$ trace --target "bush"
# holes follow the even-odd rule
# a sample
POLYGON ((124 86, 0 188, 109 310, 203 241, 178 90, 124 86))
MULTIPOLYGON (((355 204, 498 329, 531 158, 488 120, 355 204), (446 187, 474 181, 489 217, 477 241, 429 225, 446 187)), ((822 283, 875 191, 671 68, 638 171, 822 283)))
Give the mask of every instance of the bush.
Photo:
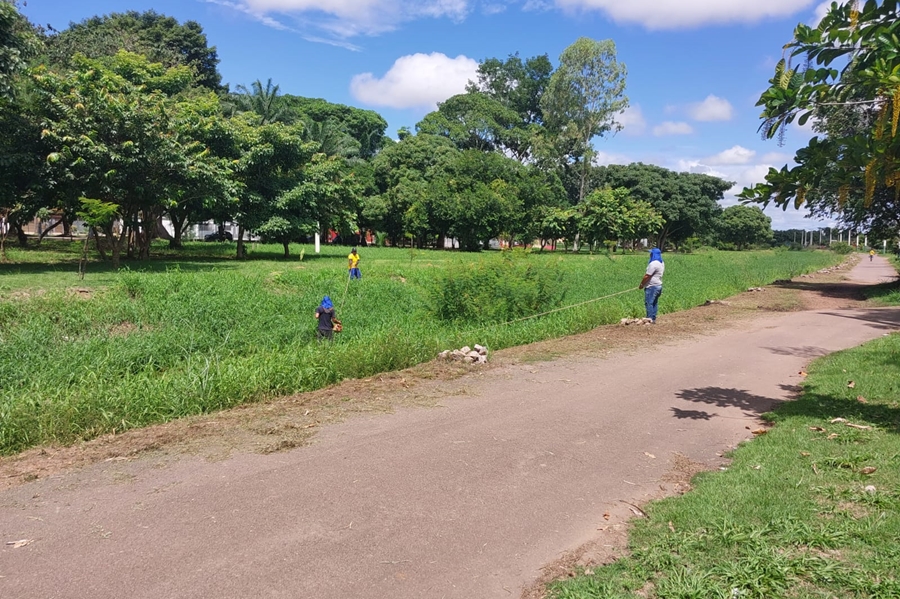
POLYGON ((853 247, 849 244, 845 242, 836 242, 831 244, 830 249, 836 253, 841 255, 845 255, 850 253, 853 251, 853 247))
POLYGON ((552 265, 530 261, 527 256, 506 253, 499 259, 456 265, 447 269, 437 276, 427 288, 427 304, 430 312, 438 318, 446 321, 501 322, 539 313, 560 306, 564 297, 561 272, 552 265))

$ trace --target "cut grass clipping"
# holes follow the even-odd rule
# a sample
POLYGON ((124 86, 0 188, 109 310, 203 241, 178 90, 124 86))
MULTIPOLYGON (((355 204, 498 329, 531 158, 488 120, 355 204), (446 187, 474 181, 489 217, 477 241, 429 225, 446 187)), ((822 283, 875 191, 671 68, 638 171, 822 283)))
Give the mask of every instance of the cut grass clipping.
POLYGON ((648 518, 635 521, 630 541, 630 555, 611 565, 595 569, 592 573, 552 585, 550 596, 556 599, 713 599, 900 598, 900 353, 900 334, 893 335, 816 361, 810 369, 801 398, 781 405, 771 416, 776 427, 733 452, 733 461, 727 471, 700 474, 689 494, 653 503, 645 508, 648 518))
MULTIPOLYGON (((348 378, 362 378, 428 361, 444 349, 479 343, 493 350, 579 332, 643 314, 643 293, 636 289, 647 264, 647 255, 599 256, 553 254, 417 252, 390 248, 361 248, 363 280, 347 281, 347 248, 326 247, 320 256, 307 251, 305 259, 275 260, 281 246, 255 246, 246 262, 195 253, 213 244, 194 244, 180 258, 137 263, 144 271, 100 272, 94 264, 83 281, 65 255, 51 268, 25 261, 38 255, 22 251, 0 267, 0 451, 7 454, 45 443, 67 443, 277 396, 318 389, 348 378), (316 343, 314 310, 324 295, 332 296, 345 330, 331 343, 316 343), (627 294, 505 326, 507 321, 623 291, 627 294)), ((841 258, 830 252, 714 252, 691 255, 666 255, 666 288, 660 307, 662 315, 837 263, 841 258)), ((48 262, 52 253, 42 245, 40 256, 48 262)))

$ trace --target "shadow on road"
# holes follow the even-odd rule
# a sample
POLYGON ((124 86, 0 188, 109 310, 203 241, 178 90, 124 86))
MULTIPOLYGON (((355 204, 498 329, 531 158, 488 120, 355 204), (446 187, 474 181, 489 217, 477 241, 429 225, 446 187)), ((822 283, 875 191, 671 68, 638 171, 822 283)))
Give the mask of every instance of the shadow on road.
POLYGON ((846 311, 830 311, 824 313, 833 316, 853 319, 871 323, 875 328, 890 331, 900 328, 900 310, 887 308, 885 309, 873 309, 846 311))
MULTIPOLYGON (((782 402, 777 399, 757 395, 744 390, 715 387, 706 387, 704 388, 688 389, 678 392, 676 396, 687 401, 705 404, 723 408, 736 407, 744 411, 745 415, 754 417, 771 410, 782 402)), ((716 415, 702 411, 682 410, 673 407, 672 411, 677 418, 701 419, 706 420, 716 415)), ((783 388, 793 391, 793 387, 783 385, 783 388)))
POLYGON ((810 346, 804 346, 800 347, 764 347, 761 349, 766 349, 777 355, 790 356, 794 356, 806 358, 814 358, 821 357, 830 353, 829 350, 820 347, 810 346))

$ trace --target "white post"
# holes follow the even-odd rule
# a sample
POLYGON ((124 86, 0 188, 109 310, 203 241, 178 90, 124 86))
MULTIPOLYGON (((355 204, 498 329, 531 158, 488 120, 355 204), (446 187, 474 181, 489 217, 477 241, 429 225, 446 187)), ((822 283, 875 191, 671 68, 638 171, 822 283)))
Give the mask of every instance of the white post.
POLYGON ((885 239, 883 242, 883 253, 886 254, 886 245, 887 241, 885 239))
POLYGON ((833 242, 833 227, 829 227, 829 244, 830 246, 833 242))
POLYGON ((866 247, 868 247, 868 240, 867 235, 865 235, 864 242, 866 247))
POLYGON ((319 231, 316 231, 314 238, 315 251, 316 255, 320 253, 320 235, 319 231))

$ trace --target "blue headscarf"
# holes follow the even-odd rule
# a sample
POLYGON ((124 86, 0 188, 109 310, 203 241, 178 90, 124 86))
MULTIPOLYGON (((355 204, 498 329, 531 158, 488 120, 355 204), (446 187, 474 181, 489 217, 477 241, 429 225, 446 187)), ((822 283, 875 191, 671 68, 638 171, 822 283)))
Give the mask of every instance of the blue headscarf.
POLYGON ((332 301, 329 296, 326 295, 322 301, 320 307, 324 309, 329 309, 333 308, 333 304, 332 301))
POLYGON ((653 248, 650 252, 649 262, 656 261, 664 262, 663 261, 661 250, 657 248, 653 248))

